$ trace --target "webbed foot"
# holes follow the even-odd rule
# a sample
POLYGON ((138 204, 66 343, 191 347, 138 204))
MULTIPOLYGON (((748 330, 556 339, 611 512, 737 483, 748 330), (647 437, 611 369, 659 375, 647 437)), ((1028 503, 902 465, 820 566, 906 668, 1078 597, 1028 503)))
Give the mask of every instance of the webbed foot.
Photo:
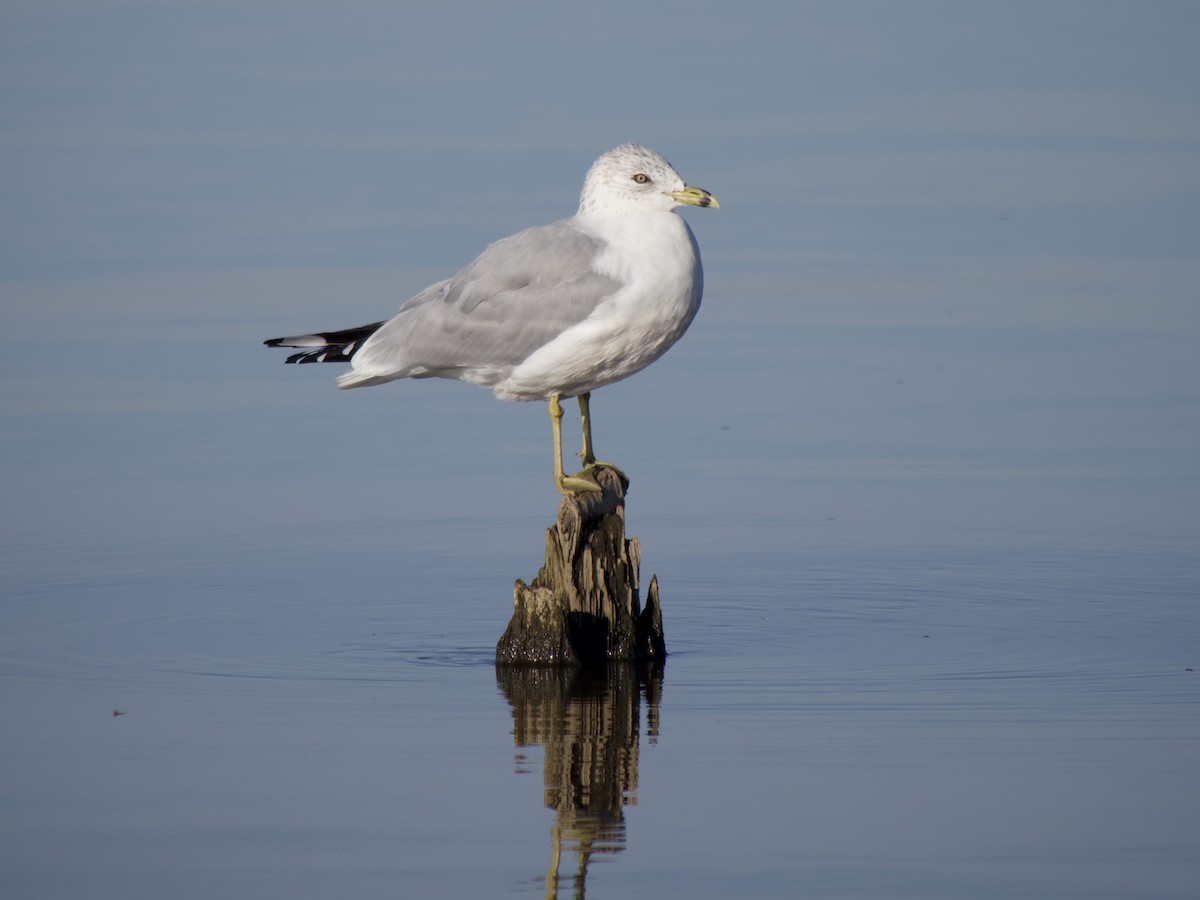
MULTIPOLYGON (((612 470, 618 474, 622 480, 628 483, 629 479, 625 472, 621 468, 610 462, 584 458, 582 472, 577 474, 588 473, 593 473, 596 468, 607 468, 612 470)), ((581 453, 576 455, 584 456, 581 453)))
POLYGON ((576 493, 602 492, 602 488, 596 480, 593 472, 587 469, 570 475, 555 474, 555 488, 564 495, 576 493))

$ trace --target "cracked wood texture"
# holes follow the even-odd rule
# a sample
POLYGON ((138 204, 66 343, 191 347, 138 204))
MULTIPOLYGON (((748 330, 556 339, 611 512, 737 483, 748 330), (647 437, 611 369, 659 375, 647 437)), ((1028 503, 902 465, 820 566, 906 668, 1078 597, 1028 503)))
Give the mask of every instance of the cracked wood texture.
POLYGON ((498 663, 524 664, 594 665, 614 660, 646 661, 662 659, 666 655, 656 578, 651 579, 643 609, 639 595, 640 546, 636 538, 626 539, 624 532, 625 494, 629 484, 617 470, 601 466, 595 472, 602 492, 566 495, 560 504, 556 523, 547 529, 544 564, 530 585, 518 579, 514 588, 514 614, 497 646, 496 657, 498 663))

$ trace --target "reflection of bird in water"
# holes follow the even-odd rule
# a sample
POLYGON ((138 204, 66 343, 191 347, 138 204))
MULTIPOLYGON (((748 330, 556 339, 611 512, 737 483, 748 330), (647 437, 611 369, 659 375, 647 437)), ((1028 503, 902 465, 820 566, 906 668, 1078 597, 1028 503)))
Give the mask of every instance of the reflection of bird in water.
POLYGON ((688 186, 664 158, 648 149, 629 143, 600 156, 586 175, 577 213, 571 218, 526 230, 496 242, 454 276, 430 286, 404 304, 393 319, 356 328, 267 340, 266 345, 300 348, 287 362, 351 362, 354 370, 338 378, 338 387, 353 388, 405 378, 447 377, 491 388, 499 399, 548 401, 552 419, 555 486, 563 493, 600 490, 591 472, 597 464, 592 445, 589 409, 590 392, 640 371, 664 353, 686 331, 701 302, 703 278, 698 248, 690 228, 673 210, 682 205, 718 207, 716 200, 704 189, 688 186), (581 413, 583 470, 565 476, 561 456, 561 398, 577 396, 581 413))

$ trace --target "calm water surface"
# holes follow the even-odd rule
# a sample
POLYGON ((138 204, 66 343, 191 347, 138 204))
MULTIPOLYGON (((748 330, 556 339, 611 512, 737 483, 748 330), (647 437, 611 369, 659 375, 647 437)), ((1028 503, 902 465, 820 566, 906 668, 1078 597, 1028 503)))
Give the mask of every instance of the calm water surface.
POLYGON ((122 564, 110 557, 29 568, 7 553, 6 632, 0 646, 6 726, 5 879, 15 896, 328 896, 541 896, 556 869, 561 895, 570 896, 582 871, 593 896, 619 896, 651 884, 655 896, 1186 896, 1195 873, 1197 705, 1194 556, 1176 552, 1120 552, 1054 548, 775 546, 693 554, 665 537, 655 561, 664 585, 670 655, 664 673, 594 682, 544 674, 496 672, 490 654, 506 618, 505 573, 523 576, 536 563, 534 522, 498 520, 444 523, 439 540, 476 547, 471 567, 432 547, 404 549, 405 538, 428 542, 429 530, 394 529, 395 549, 352 547, 353 532, 323 546, 313 525, 231 546, 215 536, 188 546, 149 542, 122 564), (526 530, 528 566, 509 547, 526 530))
POLYGON ((599 22, 567 5, 509 16, 357 2, 329 13, 257 0, 232 6, 17 4, 5 15, 0 286, 7 340, 0 361, 0 896, 15 898, 508 897, 1193 898, 1200 880, 1200 325, 1196 14, 1190 4, 1009 4, 995 11, 924 3, 732 8, 701 3, 692 16, 632 3, 599 22), (707 263, 705 307, 687 337, 652 369, 593 398, 597 450, 632 476, 627 522, 661 584, 669 658, 663 671, 585 676, 496 670, 492 651, 510 616, 512 581, 535 574, 555 508, 545 408, 499 403, 475 388, 425 382, 340 394, 327 367, 286 368, 258 342, 276 334, 372 321, 506 232, 571 213, 581 173, 597 154, 632 137, 659 149, 722 201, 719 212, 689 214, 707 263))

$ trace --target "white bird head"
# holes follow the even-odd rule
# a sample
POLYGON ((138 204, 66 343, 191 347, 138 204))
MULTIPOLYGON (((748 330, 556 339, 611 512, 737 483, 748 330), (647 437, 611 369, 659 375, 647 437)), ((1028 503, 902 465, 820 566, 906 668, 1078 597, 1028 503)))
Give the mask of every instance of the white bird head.
POLYGON ((717 208, 719 204, 708 191, 687 185, 667 160, 653 150, 631 143, 617 147, 598 158, 588 171, 580 197, 579 215, 600 213, 615 214, 669 211, 683 205, 717 208))

